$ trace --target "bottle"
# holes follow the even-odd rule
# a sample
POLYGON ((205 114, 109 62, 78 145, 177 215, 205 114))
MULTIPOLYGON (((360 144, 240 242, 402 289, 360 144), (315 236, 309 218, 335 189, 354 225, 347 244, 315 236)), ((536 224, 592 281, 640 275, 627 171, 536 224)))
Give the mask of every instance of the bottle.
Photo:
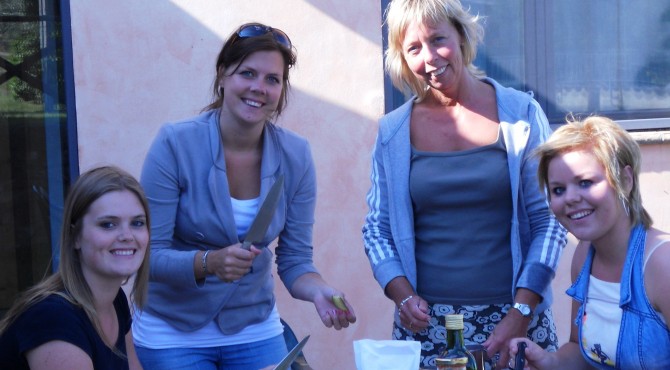
POLYGON ((471 352, 466 348, 463 335, 463 315, 457 314, 445 315, 446 339, 446 347, 438 357, 443 359, 460 358, 467 357, 467 363, 463 369, 470 370, 478 370, 477 364, 475 359, 471 352))
POLYGON ((467 370, 468 357, 455 357, 453 358, 436 358, 436 366, 437 370, 467 370))

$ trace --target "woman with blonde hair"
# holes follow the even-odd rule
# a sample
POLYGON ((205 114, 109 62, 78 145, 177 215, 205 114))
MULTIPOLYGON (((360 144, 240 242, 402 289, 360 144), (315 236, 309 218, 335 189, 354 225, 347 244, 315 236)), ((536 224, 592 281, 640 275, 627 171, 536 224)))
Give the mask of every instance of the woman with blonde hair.
POLYGON ((21 295, 0 322, 0 369, 96 370, 141 369, 134 349, 131 328, 132 318, 127 298, 121 286, 135 276, 130 293, 131 303, 139 307, 145 304, 149 267, 149 232, 150 228, 148 204, 139 182, 126 172, 116 167, 100 167, 82 174, 73 185, 65 202, 63 220, 60 237, 60 263, 56 272, 21 295))
POLYGON ((640 149, 632 136, 607 117, 591 116, 582 121, 574 120, 561 127, 537 150, 540 160, 538 171, 539 183, 549 196, 551 209, 561 223, 580 241, 574 253, 571 270, 573 284, 566 293, 573 298, 572 313, 575 323, 571 327, 570 340, 554 353, 548 353, 524 339, 510 340, 510 356, 516 356, 518 342, 523 341, 527 343, 526 355, 531 369, 670 369, 670 284, 670 234, 652 227, 652 219, 642 204, 639 177, 641 165, 640 149))
POLYGON ((386 68, 395 86, 412 96, 405 104, 382 118, 372 160, 371 187, 367 197, 369 209, 363 232, 366 251, 376 279, 397 308, 393 331, 393 339, 422 341, 422 366, 432 366, 444 343, 444 314, 456 313, 465 315, 465 343, 482 345, 501 367, 507 363, 507 341, 515 336, 526 335, 546 348, 556 348, 557 342, 551 310, 552 296, 550 284, 566 241, 566 233, 549 211, 543 194, 538 191, 536 172, 537 162, 531 155, 534 148, 546 140, 551 131, 545 115, 531 94, 504 87, 478 70, 473 64, 483 33, 478 16, 471 15, 458 0, 392 0, 386 12, 389 45, 386 54, 386 68))

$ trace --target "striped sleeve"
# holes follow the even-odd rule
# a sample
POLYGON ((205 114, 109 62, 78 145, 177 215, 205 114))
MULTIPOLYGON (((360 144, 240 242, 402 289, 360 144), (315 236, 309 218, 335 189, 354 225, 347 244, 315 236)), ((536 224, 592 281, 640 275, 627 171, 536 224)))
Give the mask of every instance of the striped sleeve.
POLYGON ((372 157, 371 176, 371 186, 368 192, 366 199, 369 210, 367 214, 363 228, 363 239, 366 253, 369 259, 373 270, 383 261, 390 258, 398 258, 393 240, 390 226, 389 213, 388 188, 381 155, 381 145, 378 137, 372 157))

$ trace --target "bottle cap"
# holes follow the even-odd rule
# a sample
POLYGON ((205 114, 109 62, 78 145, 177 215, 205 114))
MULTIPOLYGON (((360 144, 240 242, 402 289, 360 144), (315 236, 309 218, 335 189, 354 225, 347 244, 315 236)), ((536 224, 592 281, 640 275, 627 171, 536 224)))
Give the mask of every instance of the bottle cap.
POLYGON ((463 315, 459 314, 447 314, 449 315, 445 315, 445 326, 447 330, 461 330, 464 328, 463 319, 463 315))

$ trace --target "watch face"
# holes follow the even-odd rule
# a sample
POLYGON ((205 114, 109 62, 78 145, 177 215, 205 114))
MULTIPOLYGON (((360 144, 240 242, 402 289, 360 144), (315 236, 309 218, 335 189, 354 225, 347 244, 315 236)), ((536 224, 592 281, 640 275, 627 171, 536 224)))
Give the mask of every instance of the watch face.
POLYGON ((529 316, 531 312, 529 305, 516 303, 514 306, 514 308, 518 309, 524 317, 525 316, 529 316))

